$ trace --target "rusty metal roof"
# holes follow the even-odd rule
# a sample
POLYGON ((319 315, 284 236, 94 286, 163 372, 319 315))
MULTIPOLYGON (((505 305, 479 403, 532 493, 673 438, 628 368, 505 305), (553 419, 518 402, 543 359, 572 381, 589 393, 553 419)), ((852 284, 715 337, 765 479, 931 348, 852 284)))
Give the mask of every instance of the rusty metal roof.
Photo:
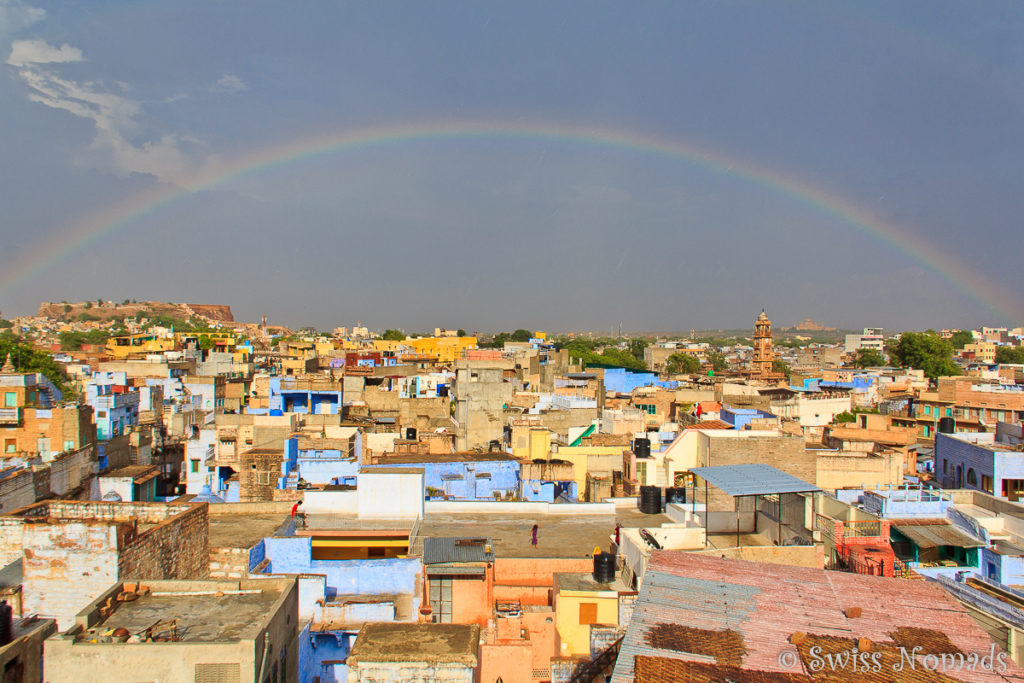
POLYGON ((486 538, 429 537, 424 540, 422 561, 424 565, 448 563, 469 563, 494 562, 494 557, 491 540, 486 538))
POLYGON ((988 546, 984 541, 977 539, 950 523, 920 525, 922 524, 905 524, 901 522, 892 526, 920 548, 930 548, 944 546, 967 548, 983 547, 988 546))
MULTIPOLYGON (((653 552, 616 664, 612 681, 727 681, 743 682, 806 681, 878 682, 898 680, 890 667, 899 662, 900 647, 925 653, 989 653, 991 639, 960 604, 938 586, 923 580, 894 579, 819 569, 732 560, 675 551, 653 552), (849 651, 863 643, 862 638, 871 641, 871 651, 879 651, 886 669, 878 673, 813 671, 808 667, 809 648, 816 646, 826 651, 849 651), (786 664, 779 654, 787 652, 786 664)), ((1002 682, 1009 680, 1024 681, 1024 671, 1007 658, 1006 671, 944 671, 946 678, 922 676, 912 680, 1002 682)))

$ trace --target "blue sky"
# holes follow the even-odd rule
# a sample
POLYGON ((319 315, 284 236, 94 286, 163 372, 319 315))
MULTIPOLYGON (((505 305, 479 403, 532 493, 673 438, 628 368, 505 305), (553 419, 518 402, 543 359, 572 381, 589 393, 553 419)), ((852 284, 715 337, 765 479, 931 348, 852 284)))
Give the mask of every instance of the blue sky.
MULTIPOLYGON (((417 3, 123 2, 53 3, 0 0, 0 202, 0 270, 13 267, 35 247, 58 244, 83 218, 160 184, 187 187, 196 175, 267 147, 360 127, 475 121, 606 128, 689 144, 781 174, 846 200, 948 255, 1008 293, 1021 291, 1019 218, 1024 206, 1019 160, 1024 154, 1024 6, 1017 2, 915 2, 417 3)), ((747 327, 763 305, 779 324, 810 317, 845 327, 880 325, 896 329, 1024 322, 993 311, 954 283, 887 242, 784 194, 737 176, 638 151, 552 140, 464 138, 382 145, 275 166, 151 211, 0 290, 3 315, 31 312, 43 300, 127 297, 231 304, 238 318, 323 327, 362 321, 374 327, 499 329, 666 329, 747 327)))

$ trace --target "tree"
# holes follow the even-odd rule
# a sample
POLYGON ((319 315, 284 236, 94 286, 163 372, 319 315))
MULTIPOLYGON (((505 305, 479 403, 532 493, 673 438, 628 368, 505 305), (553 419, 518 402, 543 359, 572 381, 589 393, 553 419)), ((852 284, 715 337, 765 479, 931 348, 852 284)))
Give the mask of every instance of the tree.
POLYGON ((520 328, 514 331, 511 335, 510 340, 517 342, 526 342, 530 340, 534 336, 532 332, 528 330, 520 328))
POLYGON ((666 359, 666 371, 670 374, 692 374, 700 371, 701 363, 695 356, 689 354, 677 353, 673 353, 666 359))
POLYGON ((466 331, 461 328, 457 330, 457 336, 459 337, 463 337, 467 336, 466 331))
POLYGON ((844 412, 836 414, 834 417, 834 422, 840 424, 847 423, 851 423, 856 421, 856 417, 854 413, 848 411, 844 411, 844 412))
POLYGON ((949 340, 951 343, 954 350, 961 350, 969 343, 973 343, 973 336, 971 332, 961 330, 954 333, 949 340))
POLYGON ((406 335, 399 330, 395 329, 386 329, 382 336, 382 340, 397 341, 403 341, 406 339, 406 335))
POLYGON ((728 364, 723 354, 711 351, 705 354, 706 360, 711 364, 712 368, 715 372, 726 370, 728 368, 728 364))
POLYGON ((67 376, 62 366, 56 362, 50 354, 36 350, 31 346, 21 341, 18 337, 8 332, 0 336, 0 359, 6 359, 9 353, 17 372, 38 372, 47 377, 63 394, 68 395, 71 391, 67 376))
POLYGON ((1015 347, 997 346, 995 359, 998 364, 1024 364, 1024 347, 1015 347))
POLYGON ((790 377, 791 371, 790 367, 786 363, 780 359, 774 359, 772 362, 772 372, 782 374, 788 379, 790 377))
POLYGON ((881 352, 876 349, 864 348, 859 348, 856 353, 856 357, 854 361, 854 367, 859 368, 880 367, 886 364, 885 356, 881 352))
POLYGON ((953 347, 951 341, 942 339, 935 331, 903 333, 898 341, 891 341, 887 349, 891 360, 900 367, 910 367, 922 370, 929 379, 934 380, 942 376, 960 375, 960 369, 952 360, 953 347))
POLYGON ((631 339, 628 344, 628 348, 633 357, 642 362, 644 361, 644 350, 650 343, 644 339, 631 339))

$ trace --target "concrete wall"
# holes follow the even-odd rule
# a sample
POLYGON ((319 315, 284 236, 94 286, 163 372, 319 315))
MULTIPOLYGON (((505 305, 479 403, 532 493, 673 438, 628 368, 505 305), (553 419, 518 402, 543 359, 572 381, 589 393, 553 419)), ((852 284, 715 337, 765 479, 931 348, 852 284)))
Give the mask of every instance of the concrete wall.
POLYGON ((72 627, 76 614, 118 579, 118 528, 102 522, 66 521, 56 524, 26 524, 23 528, 23 572, 24 608, 26 612, 49 616, 56 618, 60 631, 72 627))
POLYGON ((361 662, 349 667, 349 683, 404 683, 408 681, 424 681, 460 683, 475 683, 475 668, 455 663, 446 663, 428 664, 423 662, 378 663, 372 662, 361 662))
POLYGON ((900 454, 889 453, 877 454, 860 454, 853 452, 834 453, 830 451, 811 451, 818 454, 816 461, 817 469, 815 482, 817 486, 825 490, 833 490, 847 488, 874 488, 898 485, 903 481, 904 457, 900 454))
POLYGON ((358 513, 361 518, 418 518, 423 516, 424 508, 424 474, 420 472, 390 472, 365 468, 357 478, 358 513))

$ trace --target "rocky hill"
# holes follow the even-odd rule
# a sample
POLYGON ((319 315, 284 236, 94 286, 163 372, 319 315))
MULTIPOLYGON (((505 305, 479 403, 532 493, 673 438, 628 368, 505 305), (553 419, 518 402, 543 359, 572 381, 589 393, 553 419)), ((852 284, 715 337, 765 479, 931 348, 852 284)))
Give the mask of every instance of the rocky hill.
POLYGON ((42 302, 36 315, 54 320, 68 321, 81 319, 82 314, 101 320, 116 318, 134 317, 141 313, 147 317, 162 315, 185 321, 197 316, 212 322, 230 323, 235 321, 229 306, 208 304, 178 304, 152 301, 142 302, 117 303, 110 301, 90 301, 88 302, 42 302))

